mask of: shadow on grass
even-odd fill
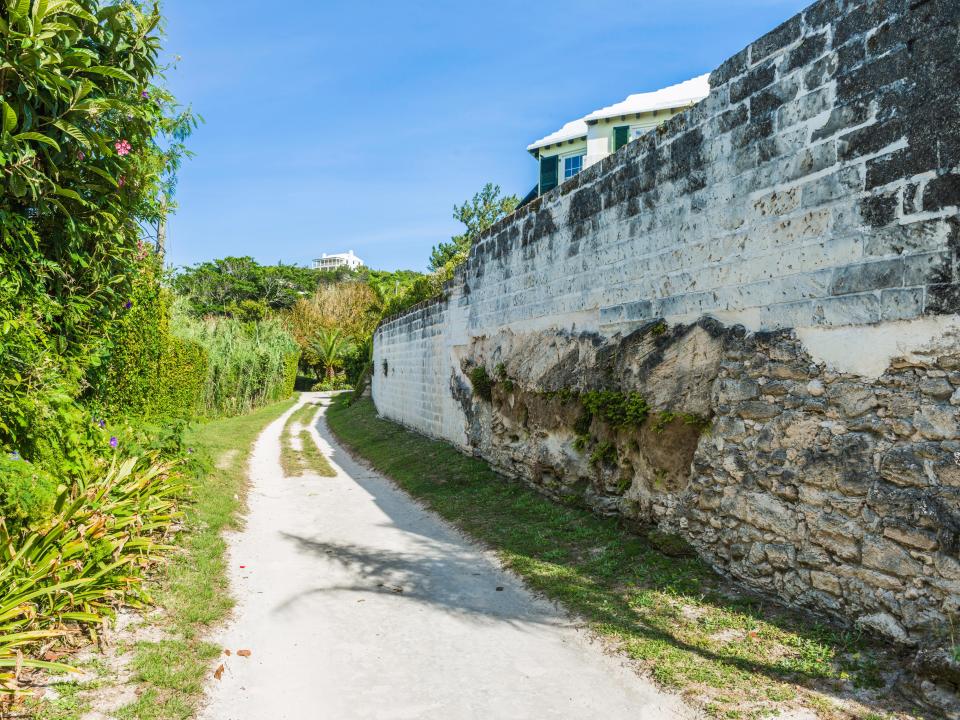
[[[867,639],[734,590],[698,559],[667,557],[611,519],[601,519],[583,509],[558,505],[519,483],[504,480],[481,461],[464,455],[446,443],[434,441],[378,418],[370,400],[363,400],[350,407],[335,400],[326,417],[341,441],[429,508],[494,548],[506,565],[518,573],[530,587],[586,619],[600,635],[615,640],[626,653],[645,664],[661,683],[696,694],[713,714],[737,717],[745,707],[750,711],[793,700],[834,717],[882,717],[893,711],[924,717],[923,711],[892,692],[904,660],[891,649],[870,643]],[[335,449],[333,460],[372,494],[388,517],[398,516],[390,492],[330,442]],[[863,711],[831,711],[809,690],[849,701],[855,690]],[[390,558],[352,558],[350,548],[324,548],[322,552],[381,568],[390,567]],[[444,596],[427,594],[416,598],[420,602],[446,602]],[[329,431],[323,422],[318,429],[330,441]]]

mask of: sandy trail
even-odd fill
[[[553,605],[533,596],[491,556],[376,474],[353,461],[332,439],[321,420],[315,438],[338,470],[335,478],[284,479],[279,464],[280,432],[288,414],[268,427],[258,439],[251,461],[250,511],[244,531],[230,538],[231,584],[238,603],[232,622],[215,639],[234,652],[220,681],[212,680],[203,717],[209,720],[500,719],[601,718],[607,720],[693,717],[682,704],[607,655]],[[328,401],[322,394],[307,393],[301,401]],[[238,649],[250,649],[250,658],[236,656]]]

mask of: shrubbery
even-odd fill
[[[171,326],[171,294],[160,286],[158,260],[151,258],[144,261],[122,316],[114,325],[109,352],[109,362],[104,365],[97,380],[96,399],[104,407],[104,413],[113,416],[130,415],[153,419],[172,418],[193,418],[202,408],[206,389],[208,361],[206,350],[200,343],[174,335]]]
[[[201,414],[212,417],[244,413],[270,402],[288,397],[293,392],[301,349],[277,319],[270,319],[255,323],[245,322],[230,317],[212,317],[202,320],[193,319],[178,303],[174,308],[173,333],[186,341],[201,346],[207,354],[207,373],[201,404]]]
[[[178,517],[176,503],[182,488],[173,464],[180,452],[182,424],[166,422],[150,425],[132,416],[169,415],[192,391],[189,380],[201,376],[199,348],[171,338],[159,278],[145,275],[153,249],[143,243],[144,227],[157,226],[171,207],[174,178],[193,121],[154,80],[159,76],[159,11],[151,4],[116,0],[28,1],[0,3],[0,387],[0,671],[0,714],[6,713],[3,698],[16,690],[20,668],[52,666],[31,656],[41,642],[98,624],[119,605],[137,599],[138,575],[170,549],[162,540]],[[175,367],[190,377],[171,376]]]

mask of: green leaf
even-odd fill
[[[83,198],[75,191],[64,188],[57,186],[54,191],[56,195],[69,198],[83,203]]]
[[[27,192],[27,187],[23,177],[19,172],[14,172],[10,177],[10,187],[14,196],[19,198],[25,196]]]
[[[71,137],[86,148],[90,148],[90,142],[84,133],[77,127],[63,120],[57,120],[52,124]]]
[[[56,141],[49,137],[40,133],[34,132],[26,132],[14,136],[14,140],[21,141],[33,141],[48,145],[60,152],[60,146]]]
[[[9,104],[3,101],[2,106],[2,128],[3,132],[12,132],[15,128],[18,121],[17,114]]]
[[[116,67],[106,66],[92,66],[87,68],[83,68],[81,72],[92,73],[136,84],[136,80],[126,72]]]
[[[98,175],[106,180],[115,187],[119,186],[118,182],[114,178],[111,174],[104,170],[100,168],[93,165],[89,165],[86,169]]]
[[[8,0],[8,7],[12,16],[26,17],[30,10],[31,0]]]

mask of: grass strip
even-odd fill
[[[887,680],[881,669],[896,670],[897,658],[886,648],[868,645],[864,638],[786,610],[765,606],[759,598],[738,593],[695,557],[669,557],[613,519],[598,518],[583,508],[555,504],[529,488],[495,474],[485,462],[465,455],[446,443],[434,441],[379,418],[371,401],[366,398],[349,407],[347,395],[336,398],[327,415],[329,427],[344,445],[443,517],[494,548],[505,565],[520,575],[530,587],[561,603],[586,620],[591,628],[645,668],[660,684],[680,692],[688,702],[714,717],[737,718],[767,717],[794,708],[809,708],[822,718],[857,718],[916,717],[907,702],[897,700],[884,688]]]
[[[213,625],[225,619],[234,605],[229,589],[224,531],[239,528],[247,481],[247,466],[254,442],[264,427],[288,410],[294,401],[290,400],[267,406],[244,416],[212,421],[189,430],[185,443],[193,450],[191,481],[193,503],[186,508],[188,533],[183,540],[183,550],[169,566],[157,596],[158,603],[164,610],[169,638],[158,642],[141,642],[135,647],[133,663],[134,677],[142,691],[137,700],[116,713],[121,720],[185,720],[193,716],[212,662],[222,652],[219,647],[202,639]]]
[[[326,457],[320,450],[313,438],[309,428],[313,421],[317,412],[318,404],[307,402],[288,418],[281,435],[281,464],[285,478],[301,477],[308,472],[323,477],[333,477],[337,474]],[[294,446],[293,437],[297,438],[299,448]]]

